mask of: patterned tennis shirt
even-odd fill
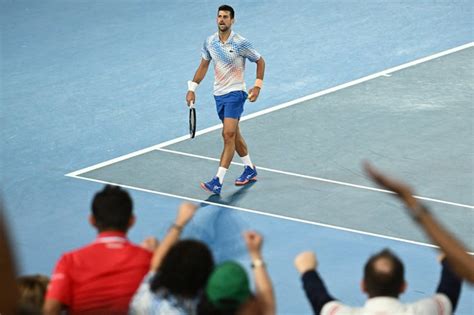
[[[215,79],[214,84],[214,95],[218,96],[227,94],[233,91],[245,91],[246,89],[244,78],[245,62],[245,58],[255,63],[260,59],[261,55],[256,51],[248,40],[238,34],[232,31],[226,42],[221,42],[217,32],[207,38],[204,43],[201,52],[202,58],[209,61],[213,60],[214,64]]]

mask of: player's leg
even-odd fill
[[[242,135],[241,135],[239,126],[237,126],[236,134],[235,147],[237,152],[245,165],[243,173],[235,180],[235,185],[244,185],[252,181],[256,180],[257,173],[255,165],[254,166],[251,160],[246,143]]]
[[[238,124],[237,126],[236,135],[235,145],[236,151],[241,158],[248,155],[248,150],[247,145],[243,137],[240,132],[240,128]]]
[[[238,124],[238,120],[234,118],[224,118],[223,123],[222,138],[223,136],[224,147],[221,155],[220,164],[216,176],[210,181],[205,183],[201,183],[201,187],[205,190],[212,193],[219,194],[223,183],[226,172],[229,167],[234,155],[235,151],[235,147],[236,129]]]
[[[216,107],[219,117],[223,123],[222,138],[223,136],[224,147],[221,155],[220,164],[216,176],[210,181],[205,183],[201,183],[201,187],[207,191],[212,193],[219,194],[223,183],[226,172],[231,162],[235,152],[235,142],[236,130],[241,115],[243,111],[243,104],[245,101],[245,92],[239,91],[235,91],[221,96],[215,96],[216,102]]]
[[[224,118],[222,135],[224,143],[224,148],[221,155],[220,163],[220,167],[228,169],[233,158],[235,152],[236,146],[236,137],[238,124],[238,120],[233,118]]]

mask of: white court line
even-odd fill
[[[439,248],[438,246],[426,243],[415,241],[374,233],[353,229],[322,223],[280,215],[259,211],[247,208],[239,207],[217,203],[205,200],[197,199],[179,195],[166,193],[142,188],[101,180],[78,176],[79,175],[66,175],[70,177],[98,183],[107,184],[118,186],[128,189],[144,192],[191,201],[192,202],[203,203],[220,207],[252,213],[286,220],[296,222],[308,224],[342,231],[375,237],[407,243],[422,246],[434,248]],[[471,251],[467,253],[471,255],[474,255]]]
[[[392,240],[412,244],[434,248],[439,248],[439,247],[431,244],[420,242],[379,234],[364,231],[341,227],[323,223],[316,222],[269,213],[251,209],[228,205],[192,198],[185,196],[178,195],[161,192],[122,184],[101,180],[84,177],[77,175],[66,175],[66,176],[85,180],[104,184],[108,184],[122,187],[127,189],[150,193],[164,196],[177,198],[199,203],[205,203],[210,205],[242,211],[286,220],[295,222],[304,223],[317,226],[353,233],[369,236]]]
[[[474,46],[474,41],[463,45],[410,62],[378,72],[374,74],[352,81],[315,93],[278,105],[250,114],[242,117],[241,121],[247,120],[298,104],[311,99],[335,92],[339,90],[359,84],[382,76],[386,76],[394,72],[425,62],[457,52]],[[170,145],[184,141],[189,139],[188,134],[159,144],[106,161],[66,174],[66,176],[75,176],[106,166],[140,155],[150,152],[154,150],[163,148]],[[196,132],[196,137],[222,128],[222,124],[216,125]]]
[[[394,192],[387,190],[366,186],[354,184],[312,176],[306,175],[290,172],[273,169],[259,166],[257,169],[280,174],[302,178],[314,180],[356,188],[386,193],[395,194]],[[474,209],[474,206],[447,201],[425,197],[419,196],[413,196],[417,199],[438,203],[451,205],[465,208]],[[193,154],[173,150],[161,148],[157,150],[174,154],[180,155],[219,162],[219,159]],[[244,164],[236,162],[231,162],[232,164],[237,165],[244,166]]]

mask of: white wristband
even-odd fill
[[[190,91],[195,92],[195,91],[199,84],[193,81],[189,81],[187,82],[188,84],[188,91]]]
[[[259,87],[261,89],[263,85],[263,80],[261,79],[256,79],[254,86],[257,87]]]

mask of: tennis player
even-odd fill
[[[257,171],[250,158],[246,143],[239,130],[239,121],[242,114],[245,101],[256,102],[263,84],[265,64],[264,60],[247,39],[232,31],[232,26],[234,22],[234,9],[226,4],[218,7],[217,18],[218,31],[206,39],[203,45],[201,53],[202,59],[192,81],[188,81],[188,91],[186,97],[188,105],[195,102],[195,90],[206,74],[211,60],[213,60],[215,77],[214,86],[214,96],[218,115],[223,124],[223,133],[224,147],[220,160],[220,165],[216,175],[210,181],[201,183],[201,187],[208,192],[214,194],[220,194],[225,175],[236,151],[241,158],[245,166],[242,175],[235,180],[235,185],[243,185],[256,180]],[[247,95],[244,79],[245,58],[256,63],[256,82]]]

